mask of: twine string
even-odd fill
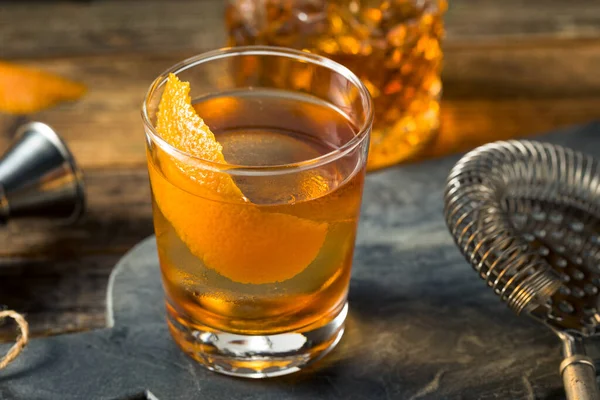
[[[7,317],[13,319],[16,323],[20,332],[17,338],[16,342],[2,358],[0,358],[0,370],[4,368],[18,357],[27,344],[29,339],[29,327],[27,322],[22,315],[12,310],[2,310],[0,313],[0,320]]]

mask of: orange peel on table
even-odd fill
[[[329,224],[297,217],[292,215],[268,211],[247,201],[230,175],[189,165],[159,150],[157,160],[149,160],[151,181],[155,200],[163,215],[171,224],[179,237],[194,255],[202,259],[206,266],[233,281],[241,283],[262,284],[285,281],[302,272],[317,256],[325,240]],[[222,151],[222,147],[208,127],[195,111],[191,103],[189,83],[181,81],[172,73],[168,78],[159,106],[156,129],[161,138],[177,149],[205,160],[226,164]],[[223,201],[210,200],[200,194],[210,192],[219,196]],[[160,166],[160,173],[154,163]]]
[[[47,72],[6,62],[0,61],[0,111],[15,114],[24,114],[33,113],[52,106],[64,101],[74,101],[81,97],[86,91],[85,85],[61,77]]]

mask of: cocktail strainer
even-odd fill
[[[598,333],[600,318],[599,292],[600,288],[600,162],[588,155],[555,145],[531,141],[508,141],[489,144],[468,153],[454,167],[448,177],[445,194],[445,216],[447,224],[460,250],[480,275],[502,300],[518,314],[525,312],[552,329],[562,341],[564,358],[560,370],[568,399],[600,399],[593,360],[586,356],[583,339]]]

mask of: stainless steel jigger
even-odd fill
[[[590,156],[558,146],[532,141],[508,141],[485,145],[465,155],[454,167],[448,177],[445,194],[445,215],[447,224],[459,248],[478,273],[504,302],[518,314],[524,312],[551,328],[562,339],[564,359],[560,368],[568,400],[600,399],[593,360],[586,356],[583,339],[597,334],[600,321],[600,162]]]
[[[0,160],[0,224],[4,224],[10,219],[28,217],[57,218],[72,221],[78,218],[84,211],[85,199],[82,175],[66,145],[54,131],[49,126],[39,122],[33,122],[22,126],[17,130],[15,141]]]

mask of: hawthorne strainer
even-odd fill
[[[600,162],[589,155],[551,144],[523,140],[492,143],[481,147],[465,155],[453,168],[448,178],[445,193],[445,219],[456,243],[466,258],[494,292],[518,314],[525,313],[552,329],[562,341],[564,358],[560,370],[568,399],[600,399],[596,379],[594,362],[585,353],[584,338],[597,334],[600,321],[599,291],[600,287]]]

